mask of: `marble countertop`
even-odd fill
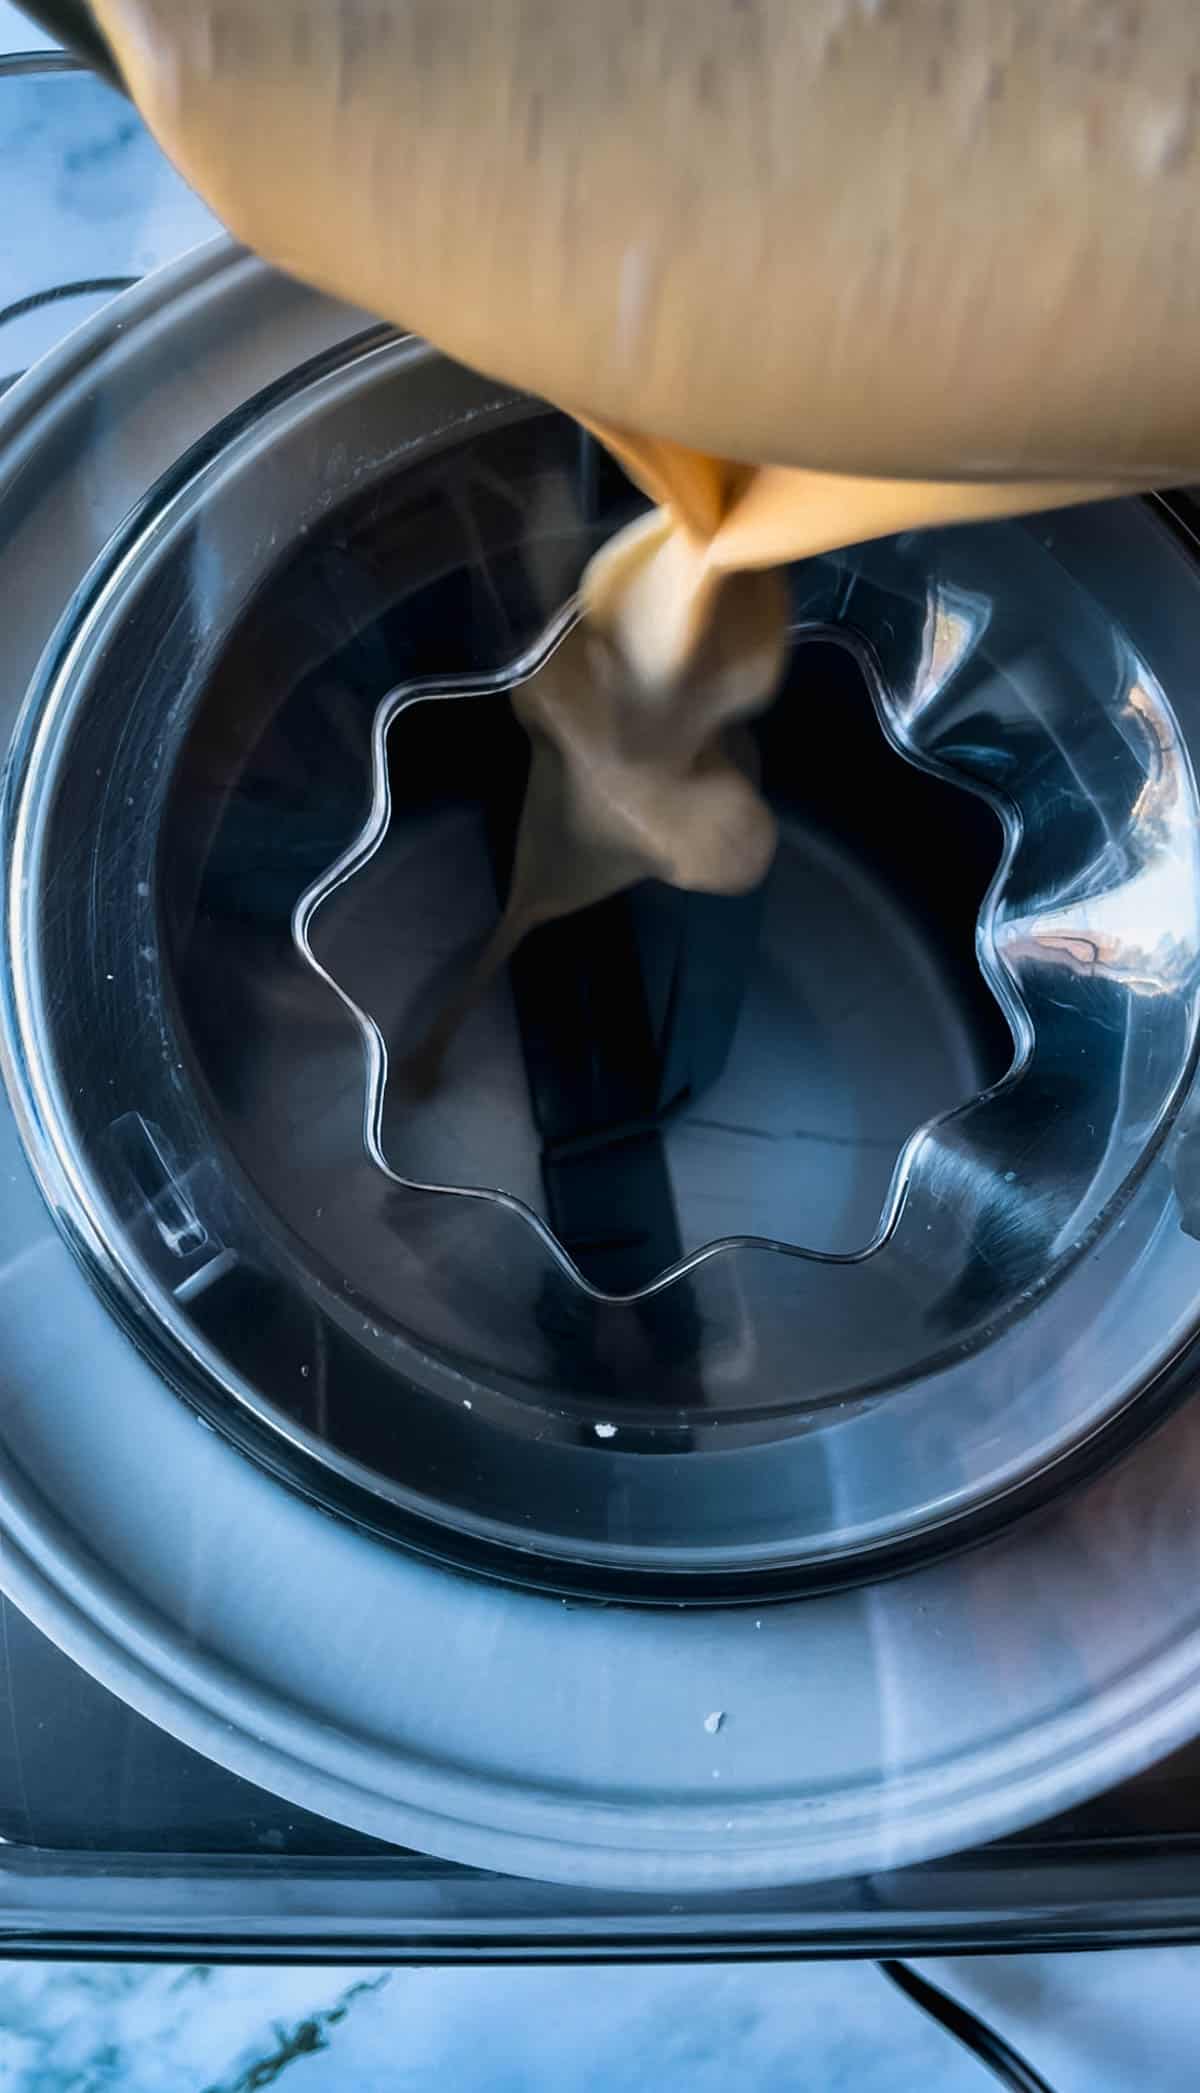
[[[0,1965],[0,2085],[14,2093],[248,2093],[286,2080],[289,2093],[414,2093],[440,2084],[455,2093],[726,2093],[729,2088],[785,2093],[981,2093],[993,2081],[980,2065],[899,1996],[871,1964],[808,1963],[721,1967],[387,1970],[187,1968],[86,1965]],[[1190,1950],[1152,1950],[1125,1954],[966,1960],[928,1965],[937,1980],[1000,2027],[1060,2093],[1192,2093],[1200,2034],[1200,1955]]]
[[[786,2093],[981,2093],[993,2081],[979,2064],[895,1992],[873,1965],[819,1962],[712,1968],[277,1969],[0,1964],[0,2085],[14,2093],[248,2093],[286,2080],[288,2093],[407,2093],[442,2085],[454,2093],[727,2093],[730,2088]],[[938,1981],[1003,2030],[1059,2093],[1192,2093],[1200,2044],[1200,1950],[1151,1950],[1123,1954],[964,1960],[927,1965]]]
[[[871,1965],[836,1962],[699,1967],[397,1970],[190,1968],[52,1964],[0,1962],[0,2087],[16,2093],[119,2087],[126,2093],[245,2093],[286,2080],[293,2093],[448,2086],[455,2093],[633,2093],[805,2087],[815,2093],[969,2093],[989,2082],[983,2068],[897,1994]],[[0,164],[7,208],[0,217],[0,309],[33,297],[57,282],[137,275],[210,234],[215,221],[158,155],[125,105],[85,77],[0,80]],[[968,1960],[930,1966],[940,1982],[1004,2030],[1061,2093],[1126,2093],[1139,2084],[1167,2093],[1193,2088],[1200,2045],[1200,1949]],[[24,366],[104,293],[0,318],[0,377]],[[0,0],[0,51],[32,49],[48,41]]]

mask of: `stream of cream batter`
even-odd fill
[[[513,703],[532,741],[532,766],[506,914],[478,968],[429,1044],[435,1059],[471,995],[532,926],[652,874],[686,887],[736,893],[764,876],[775,833],[735,730],[772,697],[786,650],[783,563],[901,530],[1009,515],[1196,476],[1200,461],[1195,375],[1200,344],[1200,9],[1188,0],[580,0],[96,0],[95,12],[161,145],[236,233],[283,268],[427,335],[452,354],[567,407],[597,434],[657,506],[602,549],[581,578],[582,621]]]

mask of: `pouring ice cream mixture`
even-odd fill
[[[279,266],[425,335],[458,358],[554,401],[589,425],[657,506],[601,549],[581,578],[582,619],[513,702],[534,749],[509,901],[475,984],[537,924],[652,874],[687,888],[736,893],[764,876],[775,831],[733,730],[770,700],[786,650],[783,562],[913,527],[1010,514],[1197,476],[1200,438],[1194,399],[1200,335],[1200,10],[1187,0],[551,0],[97,0],[95,9],[134,96],[165,150],[238,235]]]

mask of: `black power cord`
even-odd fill
[[[133,286],[140,280],[137,276],[113,275],[68,281],[25,295],[0,310],[0,328],[27,314],[63,300],[88,295],[114,295]]]
[[[999,2033],[904,1962],[893,1959],[880,1960],[876,1966],[910,2000],[957,2039],[1012,2093],[1055,2093],[1052,2087]]]
[[[27,295],[0,310],[0,328],[26,314],[61,300],[88,295],[114,295],[133,286],[141,279],[135,276],[110,276],[71,281]],[[9,388],[23,373],[18,370],[0,376],[0,394]]]

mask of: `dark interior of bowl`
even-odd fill
[[[845,1255],[865,1249],[879,1225],[900,1153],[914,1130],[998,1080],[1013,1056],[1010,1030],[975,961],[976,924],[1000,851],[1000,828],[987,803],[911,762],[884,739],[860,659],[834,638],[799,637],[781,693],[753,729],[764,788],[780,816],[781,847],[764,887],[739,898],[686,895],[653,882],[537,931],[463,1026],[431,1095],[406,1081],[405,1057],[486,936],[505,895],[528,749],[506,699],[443,697],[407,707],[388,735],[391,822],[370,867],[331,900],[313,930],[321,963],[380,1029],[391,1057],[381,1136],[390,1168],[413,1183],[499,1188],[539,1213],[588,1282],[607,1293],[630,1294],[709,1241],[747,1235]],[[332,1173],[361,1163],[364,1082],[359,1044],[321,983],[298,968],[289,922],[298,896],[344,849],[365,817],[374,713],[397,683],[500,669],[530,643],[567,595],[592,547],[634,508],[626,482],[594,448],[549,419],[480,441],[459,485],[440,470],[343,510],[283,564],[231,633],[188,741],[165,834],[164,894],[178,1007],[230,1145],[272,1209],[285,1211],[298,1149],[319,1150]]]
[[[528,754],[510,704],[513,673],[543,646],[592,549],[637,508],[626,482],[569,423],[527,401],[475,399],[480,384],[417,345],[381,342],[218,435],[211,457],[131,523],[115,586],[100,576],[85,635],[52,669],[20,785],[21,1033],[62,1180],[86,1191],[79,1234],[114,1306],[190,1402],[255,1456],[335,1510],[457,1563],[577,1592],[703,1602],[873,1575],[1001,1518],[1092,1438],[1123,1393],[1057,1366],[1112,1292],[1105,1263],[1135,1267],[1159,1204],[1096,1237],[1168,1117],[1191,1043],[1192,775],[1166,698],[1096,594],[1062,563],[1054,525],[914,535],[796,568],[794,641],[783,689],[752,731],[782,843],[759,894],[713,900],[646,885],[537,933],[463,1025],[432,1091],[410,1082],[411,1053],[502,907]],[[1170,929],[1144,950],[1127,902],[1169,881]]]

